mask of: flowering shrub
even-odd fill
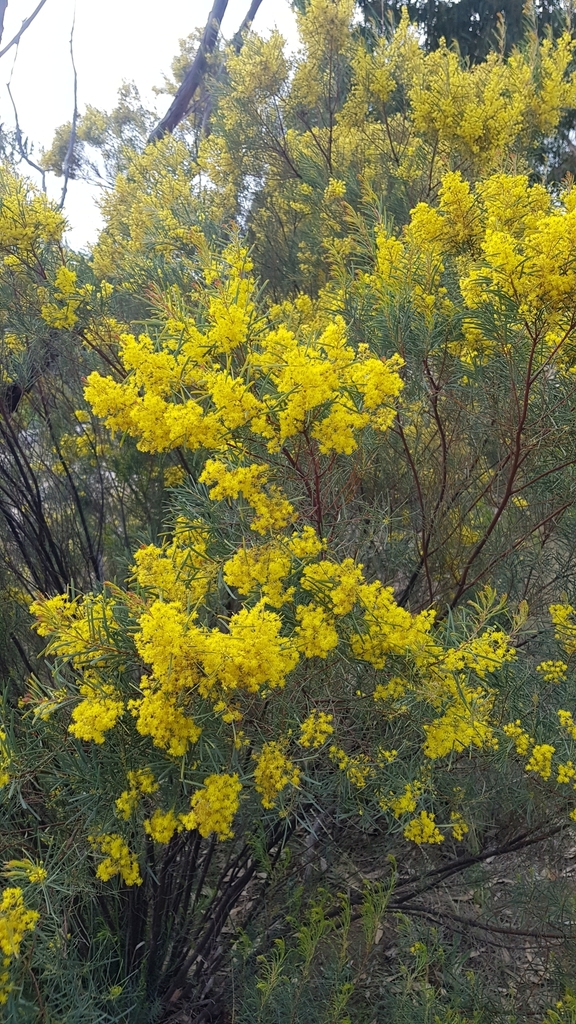
[[[297,926],[298,952],[287,959],[308,969],[334,918],[346,936],[357,904],[371,951],[386,911],[441,918],[421,897],[451,876],[567,830],[576,816],[573,563],[574,489],[570,414],[574,385],[574,201],[571,186],[553,192],[523,172],[530,145],[553,129],[574,95],[569,38],[466,69],[446,46],[425,55],[404,18],[392,39],[368,48],[351,29],[352,3],[313,0],[300,21],[305,52],[290,69],[278,39],[249,38],[240,53],[230,55],[211,135],[200,144],[197,167],[210,183],[193,194],[184,142],[165,141],[141,155],[104,205],[108,222],[88,267],[60,247],[62,221],[49,204],[7,174],[0,213],[1,281],[7,299],[7,389],[14,385],[29,340],[15,329],[25,318],[73,344],[84,381],[75,394],[64,389],[71,422],[55,425],[47,397],[27,403],[16,426],[3,398],[2,419],[15,466],[29,438],[48,436],[50,473],[58,464],[76,502],[77,532],[59,545],[48,528],[60,510],[48,487],[27,487],[39,560],[19,571],[43,650],[6,693],[0,742],[0,781],[9,819],[7,876],[18,870],[22,889],[5,889],[2,991],[17,1021],[33,999],[87,1013],[87,1020],[168,1020],[183,999],[201,1014],[231,945],[253,942],[263,994],[281,973],[283,937],[270,956],[275,922],[248,936],[267,899],[281,902],[322,875],[342,903]],[[292,275],[288,283],[258,281],[271,238],[281,237],[279,259]],[[79,535],[92,569],[80,587],[64,556]],[[244,217],[240,201],[249,176],[266,182],[265,196]],[[6,506],[7,552],[18,546],[21,510]],[[354,989],[345,979],[335,993],[331,1020],[340,1021]],[[74,997],[51,971],[57,955],[63,976],[83,979]],[[127,507],[123,496],[148,475],[154,484]],[[235,211],[255,242],[251,248],[239,226],[213,229]],[[377,884],[354,902],[356,881],[375,878]],[[89,504],[97,481],[103,497],[99,516]],[[330,88],[338,117],[322,120]],[[551,926],[564,927],[568,913],[563,904]],[[428,947],[417,940],[409,955],[422,958]],[[42,267],[40,296],[29,268]],[[268,231],[273,210],[283,229]],[[17,956],[30,939],[29,962]],[[317,112],[306,129],[306,104]]]

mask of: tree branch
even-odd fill
[[[14,45],[18,45],[21,38],[24,33],[34,20],[46,2],[46,0],[41,0],[36,8],[30,16],[22,22],[21,28],[12,39],[0,52],[0,58],[6,54]],[[8,0],[0,0],[0,27],[3,27],[3,22]],[[2,4],[4,5],[3,11]]]
[[[160,140],[167,134],[172,132],[185,117],[194,95],[201,83],[207,69],[207,58],[214,50],[220,29],[221,22],[228,5],[228,0],[215,0],[211,11],[197,52],[167,112],[150,134],[148,141],[150,143]]]
[[[78,116],[78,103],[77,88],[78,82],[77,75],[77,71],[74,58],[73,43],[75,24],[75,13],[74,15],[72,25],[69,45],[73,72],[73,88],[74,106],[70,132],[70,136],[67,151],[63,163],[63,169],[64,179],[61,197],[59,205],[60,211],[64,207],[73,161],[76,138],[76,132]]]
[[[19,122],[17,108],[12,94],[10,82],[7,82],[7,90],[12,104],[15,121],[15,132],[16,142],[20,156],[25,162],[39,173],[41,177],[41,184],[44,194],[46,194],[46,173],[44,169],[33,161],[28,155],[23,140],[21,128]]]
[[[5,15],[8,4],[8,0],[0,0],[0,43],[2,38],[4,29],[4,23]]]
[[[243,33],[250,29],[255,16],[263,0],[252,0],[250,7],[240,26],[233,39],[232,44],[236,53],[239,53],[243,43]]]

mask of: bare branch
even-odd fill
[[[63,169],[64,179],[61,197],[59,207],[62,210],[64,206],[73,161],[78,115],[78,101],[77,88],[78,84],[77,71],[74,58],[73,43],[75,24],[75,13],[74,16],[71,30],[70,41],[70,51],[73,74],[73,80],[74,84],[73,88],[74,106],[70,132],[70,137],[66,154],[63,164]]]
[[[4,29],[4,20],[6,11],[8,4],[8,0],[0,0],[0,43],[2,38]]]
[[[249,30],[256,14],[263,0],[252,0],[250,7],[239,28],[234,37],[232,45],[237,53],[239,52],[242,46],[244,33]]]
[[[46,0],[40,0],[40,1],[36,8],[30,16],[22,22],[21,28],[19,30],[9,43],[0,51],[0,58],[6,54],[13,46],[18,45],[22,36],[34,20],[46,2]],[[0,12],[3,25],[4,14],[7,6],[7,0],[0,0]],[[1,4],[4,3],[4,9],[2,12]]]
[[[46,194],[46,173],[44,169],[33,161],[27,153],[23,140],[22,131],[19,122],[17,108],[12,94],[10,82],[7,82],[7,90],[13,107],[15,122],[15,136],[18,149],[20,156],[25,162],[39,173],[41,177],[42,190]]]
[[[207,68],[207,58],[214,49],[218,38],[221,22],[228,5],[228,0],[215,0],[207,22],[197,53],[180,86],[167,112],[154,129],[148,138],[149,143],[160,140],[167,134],[172,132],[186,115],[195,93],[201,83]]]

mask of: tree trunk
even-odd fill
[[[154,129],[149,137],[149,143],[160,140],[165,134],[173,132],[176,127],[185,117],[195,93],[201,83],[207,68],[207,58],[214,49],[218,38],[221,22],[228,5],[228,0],[215,0],[209,16],[198,51],[167,112]]]

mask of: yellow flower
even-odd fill
[[[568,665],[562,661],[547,660],[536,666],[536,671],[541,672],[545,682],[559,683],[565,680]]]
[[[142,884],[142,879],[136,854],[132,853],[126,843],[118,833],[112,833],[95,836],[90,836],[89,840],[94,847],[99,847],[101,853],[106,855],[104,860],[99,863],[96,872],[97,877],[103,881],[107,881],[118,873],[127,886]]]
[[[465,834],[469,832],[469,827],[460,813],[456,812],[451,812],[451,825],[452,833],[455,839],[462,840]]]
[[[160,809],[156,809],[151,819],[145,819],[143,823],[144,830],[150,835],[153,840],[159,843],[165,844],[169,843],[176,830],[182,825],[172,810],[163,813]]]
[[[216,833],[218,839],[222,841],[233,837],[232,823],[239,806],[239,795],[242,787],[237,774],[214,774],[204,779],[204,789],[195,792],[191,799],[191,812],[179,816],[179,820],[183,827],[190,830],[197,829],[203,837],[209,836],[212,832]]]
[[[333,723],[333,716],[315,709],[301,725],[300,744],[305,747],[320,747],[334,731]]]
[[[329,748],[329,756],[346,775],[349,780],[356,788],[361,789],[365,787],[369,778],[374,775],[374,770],[366,755],[349,756],[343,749],[333,745]]]
[[[298,623],[295,630],[295,637],[299,647],[306,658],[318,657],[326,658],[329,652],[337,646],[339,638],[332,619],[322,607],[312,603],[308,605],[297,605],[296,610],[296,616]]]
[[[26,909],[22,889],[16,887],[4,889],[0,901],[0,949],[6,957],[14,957],[18,955],[25,932],[33,930],[40,916],[38,912]]]
[[[435,816],[423,810],[418,817],[411,820],[404,830],[404,837],[420,845],[425,844],[436,844],[444,841],[444,837],[439,830],[435,823]]]
[[[548,744],[542,744],[533,746],[530,758],[525,767],[526,772],[534,772],[538,774],[545,780],[550,778],[552,768],[551,767],[552,757],[555,751],[554,747]]]
[[[534,742],[533,738],[522,728],[520,720],[516,720],[516,722],[503,726],[503,732],[514,742],[517,753],[521,755],[527,755]]]
[[[287,785],[298,787],[300,780],[300,771],[285,754],[280,743],[272,741],[264,744],[260,755],[253,755],[257,763],[254,773],[256,791],[261,794],[263,806],[268,809],[273,807],[278,796]]]

